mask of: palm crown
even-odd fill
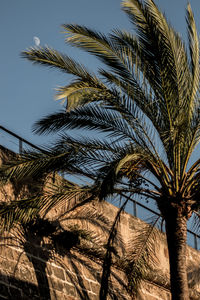
[[[187,8],[188,49],[178,33],[172,28],[152,0],[123,0],[122,5],[123,9],[128,15],[136,30],[136,36],[126,31],[115,30],[107,36],[83,26],[75,25],[63,25],[67,44],[83,49],[99,58],[106,68],[98,70],[98,74],[91,73],[85,66],[51,48],[31,48],[22,53],[23,57],[36,63],[59,69],[74,76],[74,80],[69,84],[57,89],[57,99],[67,99],[66,109],[39,120],[34,127],[35,133],[44,134],[60,131],[64,132],[53,146],[41,153],[26,153],[23,160],[19,159],[16,163],[11,163],[4,166],[4,172],[9,178],[16,177],[33,176],[54,171],[62,171],[68,174],[76,174],[90,179],[90,184],[81,187],[81,192],[86,191],[102,199],[114,194],[119,194],[126,197],[127,193],[148,197],[156,202],[166,223],[167,237],[179,225],[185,222],[181,230],[185,233],[185,225],[192,212],[199,209],[199,181],[200,159],[192,165],[188,164],[192,154],[200,139],[199,103],[199,45],[195,23],[190,4]],[[77,134],[73,137],[68,133],[70,129],[81,129],[82,136]],[[176,221],[172,226],[168,219],[173,215]],[[102,134],[96,138],[96,131]],[[183,291],[187,298],[187,289]]]
[[[189,5],[187,15],[190,57],[187,56],[186,47],[178,34],[170,26],[152,1],[148,1],[145,5],[138,1],[124,1],[123,6],[137,30],[137,37],[124,31],[116,30],[107,37],[99,33],[85,27],[77,25],[62,25],[67,34],[67,42],[74,46],[79,47],[97,56],[108,68],[99,70],[99,77],[92,73],[69,57],[49,48],[31,49],[23,52],[23,56],[34,62],[58,68],[67,73],[74,75],[75,79],[72,83],[58,89],[57,99],[67,98],[67,110],[46,117],[36,123],[35,128],[36,133],[47,133],[64,129],[80,129],[97,130],[108,134],[110,141],[99,141],[94,144],[77,138],[71,141],[65,134],[59,142],[58,148],[68,147],[75,142],[81,151],[77,152],[76,158],[84,156],[83,151],[87,151],[88,159],[94,161],[97,156],[107,158],[106,165],[110,163],[114,172],[122,175],[133,174],[140,177],[145,170],[149,171],[158,179],[160,186],[152,184],[156,190],[155,192],[145,189],[149,196],[160,197],[180,197],[190,201],[197,192],[199,161],[189,168],[187,163],[199,141],[199,100],[198,96],[199,70],[198,62],[199,56],[198,39],[194,19]],[[98,168],[106,163],[100,160],[95,169],[95,176],[98,177]],[[102,168],[99,174],[102,178]],[[108,168],[110,173],[112,168]],[[92,157],[95,153],[96,157]]]

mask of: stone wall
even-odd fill
[[[0,299],[29,299],[86,300],[99,300],[99,294],[102,271],[102,259],[94,255],[95,251],[90,251],[94,246],[90,240],[80,240],[79,243],[72,245],[67,244],[65,240],[56,247],[52,247],[52,241],[47,235],[39,236],[29,232],[27,228],[16,230],[7,238],[1,238],[0,243]],[[91,233],[96,245],[102,248],[105,244],[108,237],[108,233],[117,214],[118,209],[114,206],[108,203],[98,203],[94,202],[87,206],[83,209],[79,208],[72,213],[59,218],[65,212],[66,208],[64,204],[56,210],[50,212],[47,217],[51,222],[59,220],[59,224],[65,232],[69,229],[71,224]],[[169,288],[169,273],[168,254],[165,235],[157,231],[155,242],[155,252],[157,259],[152,265],[152,269],[141,285],[136,299],[141,300],[171,300]],[[142,221],[124,212],[123,211],[118,228],[118,234],[116,240],[118,244],[117,252],[121,258],[125,257],[128,245],[131,240],[146,224]],[[133,299],[127,291],[127,280],[126,276],[120,268],[114,265],[111,269],[111,275],[109,281],[109,291],[107,299],[128,300]],[[199,252],[189,247],[187,249],[188,253],[187,258],[189,283],[191,288],[191,299],[200,299],[199,271],[200,259]],[[14,189],[11,184],[1,189],[1,201],[14,198]]]
[[[48,246],[48,239],[41,244],[37,239],[33,242],[29,241],[20,236],[18,241],[9,240],[6,245],[0,247],[0,264],[1,268],[0,283],[0,299],[16,299],[70,299],[76,300],[84,299],[93,300],[98,299],[102,269],[102,263],[99,259],[90,258],[79,250],[75,248],[65,251],[65,254],[53,251],[49,251]],[[109,295],[107,299],[115,299],[124,300],[132,299],[126,290],[126,278],[122,271],[118,269],[112,268],[112,272],[109,284]],[[158,287],[158,285],[145,281],[141,287],[138,299],[160,299],[164,300],[170,299],[169,291],[163,286]],[[133,228],[140,226],[141,221],[124,213],[120,225],[124,238],[128,239],[128,232],[134,230]],[[114,216],[117,211],[115,207],[110,204],[105,203],[103,210],[108,213]],[[164,266],[167,270],[168,266],[165,257],[163,257]],[[164,248],[160,247],[160,252],[165,252]],[[18,235],[14,234],[15,239]]]

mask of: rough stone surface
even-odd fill
[[[13,299],[76,300],[98,300],[102,270],[102,265],[101,261],[92,259],[88,256],[74,248],[66,250],[64,256],[62,251],[49,250],[48,246],[49,240],[42,241],[25,241],[21,242],[14,240],[5,244],[1,240],[0,253],[0,299]],[[149,280],[142,281],[137,297],[138,300],[171,300],[169,288],[169,271],[168,254],[165,236],[164,234],[158,234],[155,240],[155,252],[157,257],[156,264],[152,266],[153,270]],[[63,228],[67,228],[73,218],[73,224],[80,225],[83,229],[91,230],[100,237],[99,244],[104,245],[108,236],[108,231],[117,213],[117,208],[107,203],[102,205],[96,204],[92,204],[84,210],[78,209],[74,215],[62,222]],[[144,222],[126,213],[122,213],[119,226],[119,242],[122,238],[123,242],[117,249],[119,255],[123,257],[126,252],[126,243],[130,241],[132,237],[137,235]],[[126,300],[131,300],[131,296],[126,292],[126,278],[123,272],[113,267],[111,271],[110,281],[111,287],[107,300],[111,299]],[[200,283],[196,279],[199,273],[200,257],[199,252],[189,247],[187,249],[188,254],[187,259],[189,283],[194,295],[192,299],[200,299],[198,294],[194,294],[200,291]],[[1,201],[8,201],[15,198],[15,190],[11,184],[0,191]],[[96,223],[84,217],[88,211],[93,213],[97,212],[108,219],[106,225],[96,217]],[[54,220],[66,210],[67,204],[49,213],[48,217]],[[77,216],[83,216],[84,222],[79,220]]]

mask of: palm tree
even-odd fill
[[[62,25],[67,36],[66,43],[85,50],[98,58],[106,66],[94,73],[68,56],[48,47],[30,48],[21,55],[32,62],[55,68],[72,75],[74,79],[71,83],[57,89],[57,99],[67,99],[66,109],[43,118],[35,124],[34,131],[39,134],[44,134],[61,132],[58,141],[52,146],[41,153],[25,153],[18,161],[6,163],[1,169],[4,179],[32,177],[42,174],[59,171],[69,174],[78,175],[89,182],[84,185],[68,185],[69,191],[73,191],[73,195],[79,193],[82,202],[90,201],[95,196],[101,200],[119,195],[123,199],[132,201],[135,196],[155,202],[165,222],[169,256],[172,299],[189,299],[186,266],[186,251],[187,223],[193,212],[199,210],[200,178],[200,158],[192,164],[190,158],[200,139],[199,66],[199,43],[193,14],[189,3],[187,7],[188,50],[178,33],[174,30],[152,0],[123,0],[122,6],[136,30],[136,35],[117,29],[107,36],[86,27],[77,25]],[[82,135],[76,134],[72,137],[69,131],[74,129],[81,130]]]

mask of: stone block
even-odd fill
[[[7,271],[5,272],[10,272],[8,273],[12,274],[14,273],[17,262],[8,260],[7,259],[3,259],[1,262],[1,269]]]
[[[28,267],[25,266],[27,265],[19,265],[18,267],[17,265],[16,277],[21,278],[19,279],[27,282],[32,282],[33,280],[33,270]]]
[[[14,254],[15,260],[15,261],[19,261],[20,264],[23,264],[30,267],[31,269],[32,267],[32,263],[31,263],[29,258],[27,257],[26,253],[22,253],[14,251],[13,256]]]
[[[101,274],[102,270],[101,266],[98,266],[90,262],[90,267],[88,264],[83,267],[83,273],[84,277],[86,277],[88,279],[95,281],[99,281],[101,277]]]
[[[99,294],[100,286],[101,285],[97,282],[91,281],[89,281],[90,283],[90,287],[92,292],[97,295]]]
[[[38,287],[37,285],[29,284],[27,284],[27,287],[23,289],[22,290],[22,299],[28,299],[29,296],[29,299],[38,299],[40,297]]]
[[[79,300],[79,298],[67,295],[62,295],[62,300]]]
[[[88,292],[89,300],[95,300],[99,299],[99,296],[95,294],[89,293]]]
[[[19,252],[16,248],[12,248],[12,251],[13,259],[16,263],[18,260],[21,260],[21,256],[25,255],[24,253],[23,255],[23,250],[21,249],[19,249]]]
[[[79,288],[84,290],[91,291],[90,281],[87,279],[83,277],[79,277],[78,284]]]
[[[76,288],[72,285],[70,285],[66,283],[64,285],[64,294],[65,294],[72,297],[76,297],[77,295]]]
[[[9,294],[12,298],[13,299],[22,299],[22,294],[21,290],[15,287],[11,286],[9,288]]]
[[[13,252],[11,248],[7,246],[1,246],[0,249],[0,256],[7,259],[8,260],[15,260],[15,258],[13,254]]]
[[[51,288],[61,292],[62,290],[63,292],[64,287],[64,283],[62,281],[55,279],[57,278],[51,277],[50,282],[49,280],[49,285]]]
[[[65,272],[65,282],[66,282],[70,283],[74,281],[74,279],[75,275],[71,272],[67,270]]]
[[[6,273],[4,273],[0,272],[0,286],[2,281],[2,284],[8,284],[8,277]]]
[[[8,297],[9,293],[9,291],[8,286],[1,283],[0,284],[0,296],[7,297]]]
[[[65,280],[65,276],[64,272],[62,268],[54,267],[52,268],[54,276],[59,279],[64,281]]]

